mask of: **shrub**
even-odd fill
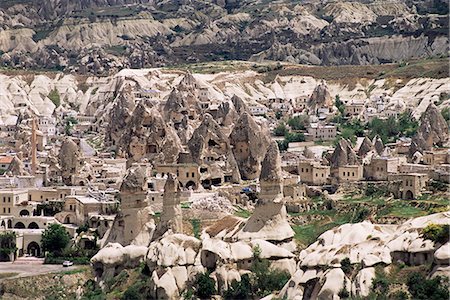
[[[200,238],[200,235],[201,223],[199,219],[192,219],[190,220],[193,230],[194,237],[199,238]]]
[[[303,133],[287,133],[285,136],[285,141],[289,142],[287,143],[296,142],[301,142],[305,141],[305,138]]]
[[[450,228],[450,224],[428,224],[422,231],[422,235],[424,239],[428,239],[433,241],[437,243],[444,244],[449,241]]]
[[[419,273],[412,273],[408,278],[407,285],[413,299],[422,300],[428,300],[449,299],[448,279],[443,277],[438,276],[432,279],[426,279],[425,276]]]
[[[251,280],[248,274],[244,274],[241,278],[241,282],[233,281],[231,285],[231,286],[228,290],[224,292],[224,298],[227,299],[246,299],[251,296],[252,292]]]
[[[277,136],[285,136],[288,132],[288,130],[285,124],[284,123],[280,123],[274,130],[274,135]]]
[[[48,94],[48,98],[54,103],[56,107],[59,107],[61,103],[60,99],[60,95],[57,89],[55,88]]]
[[[377,295],[387,295],[387,293],[389,289],[390,283],[386,275],[386,273],[382,270],[376,269],[375,273],[375,277],[372,281],[372,283],[371,290]]]
[[[209,298],[216,293],[215,284],[214,279],[210,278],[209,273],[204,273],[198,275],[195,282],[195,286],[197,287],[196,292],[196,296],[202,299],[206,299]]]
[[[139,285],[135,284],[134,284],[128,288],[124,293],[121,299],[124,300],[139,300],[144,299],[144,298],[141,292],[140,293]]]

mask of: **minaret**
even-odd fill
[[[32,118],[32,126],[31,147],[31,158],[32,162],[31,167],[32,171],[32,175],[34,175],[36,174],[37,162],[37,151],[36,146],[37,142],[36,133],[36,123],[34,118]]]

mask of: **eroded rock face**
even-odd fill
[[[357,154],[361,157],[363,157],[368,153],[373,150],[374,147],[372,143],[368,137],[364,137],[363,141],[360,146]]]
[[[315,110],[319,108],[327,107],[329,108],[333,106],[333,100],[326,84],[323,80],[321,83],[316,86],[310,98],[308,103],[309,107],[313,110]]]
[[[155,163],[172,163],[176,162],[178,155],[182,148],[180,140],[173,128],[166,123],[156,107],[150,108],[142,100],[135,108],[119,141],[118,145],[119,153],[124,152],[131,161],[139,161],[142,159],[147,159],[151,160]]]
[[[77,174],[81,167],[83,163],[82,159],[82,155],[78,146],[72,139],[66,138],[63,142],[61,148],[59,152],[59,162],[61,169],[61,173],[63,182],[67,185],[72,185],[72,177]]]
[[[8,169],[7,170],[7,174],[9,174],[15,176],[24,176],[31,175],[25,170],[25,166],[23,162],[16,156],[15,156],[11,162]]]
[[[358,160],[355,151],[354,151],[350,142],[344,139],[341,139],[335,149],[330,158],[330,164],[332,168],[335,168],[347,165],[352,165],[357,164]]]
[[[261,129],[249,113],[244,112],[239,119],[230,136],[230,142],[233,147],[233,153],[237,163],[242,179],[254,179],[259,176],[261,168],[261,163],[264,157],[269,142],[269,138]]]
[[[274,241],[284,241],[290,239],[295,235],[287,220],[287,214],[283,199],[283,183],[281,167],[281,160],[277,143],[273,140],[269,146],[262,164],[260,179],[261,190],[255,210],[252,215],[247,221],[242,229],[237,234],[238,239],[244,240],[251,239],[249,240],[260,239]]]
[[[122,181],[120,188],[120,192],[123,193],[133,193],[145,191],[145,186],[147,183],[147,179],[144,172],[141,168],[137,167],[133,167],[128,169],[126,174],[123,180]]]
[[[163,204],[163,210],[161,214],[161,219],[158,225],[155,233],[154,238],[158,238],[167,232],[171,233],[180,233],[183,231],[183,227],[182,212],[180,202],[180,190],[179,183],[174,174],[169,174],[164,187]]]
[[[410,150],[410,154],[413,154],[417,151],[422,152],[425,150],[430,150],[434,146],[442,146],[448,142],[449,136],[449,132],[447,123],[438,109],[432,102],[426,110],[422,115],[420,119],[420,125],[416,135],[413,137]]]
[[[201,124],[194,132],[188,144],[188,146],[194,162],[200,165],[200,168],[208,170],[205,172],[201,173],[201,180],[217,178],[222,178],[225,176],[231,176],[233,182],[240,182],[240,175],[228,137],[222,132],[221,127],[216,122],[211,115],[207,114],[206,113]]]
[[[124,128],[126,128],[128,118],[130,117],[133,111],[134,107],[134,103],[135,99],[130,86],[126,86],[117,97],[113,106],[109,114],[109,119],[107,127],[105,133],[105,142],[109,144],[114,145],[120,138],[123,133]]]
[[[381,138],[377,134],[373,139],[372,143],[373,143],[374,148],[376,151],[378,155],[382,155],[383,152],[385,147],[383,142]]]

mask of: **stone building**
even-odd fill
[[[181,164],[161,164],[156,166],[154,170],[156,174],[159,174],[162,178],[166,175],[172,174],[176,174],[176,178],[181,188],[191,189],[195,190],[199,187],[200,181],[199,166],[194,163],[185,163]]]
[[[343,166],[339,166],[336,171],[335,174],[339,182],[357,181],[362,180],[363,176],[363,166],[361,165],[347,165]]]
[[[300,161],[298,165],[298,173],[300,176],[301,182],[314,185],[322,185],[327,183],[330,175],[330,167],[328,166],[321,165],[318,161],[308,160],[306,161]]]
[[[415,173],[411,173],[407,174],[401,174],[402,185],[399,194],[399,198],[407,200],[417,199],[417,197],[421,196],[422,192],[426,185],[429,178],[427,174]]]
[[[308,134],[307,136],[310,140],[314,141],[318,141],[320,140],[325,141],[334,140],[336,137],[336,126],[334,125],[324,125],[317,123],[312,123],[307,129]]]
[[[361,114],[364,110],[364,102],[360,101],[350,101],[346,103],[344,109],[344,115],[347,116],[357,116]]]
[[[367,180],[383,181],[388,180],[388,174],[398,173],[400,165],[406,163],[406,157],[373,157],[368,165],[364,165],[364,178]]]
[[[423,163],[427,165],[435,166],[443,164],[450,163],[450,151],[447,149],[432,149],[434,150],[424,151],[423,154]]]

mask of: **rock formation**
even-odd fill
[[[372,143],[368,137],[364,137],[364,138],[359,148],[357,153],[359,157],[363,157],[368,153],[373,150],[374,147]]]
[[[425,150],[429,150],[435,146],[442,146],[448,142],[449,138],[449,132],[447,123],[438,109],[432,102],[426,110],[422,115],[420,119],[420,125],[415,136],[413,137],[410,150],[411,155],[418,151],[422,152]]]
[[[153,213],[148,206],[147,199],[147,178],[143,170],[139,167],[131,167],[128,170],[120,186],[121,210],[117,215],[108,236],[104,238],[105,242],[117,242],[123,245],[131,244],[141,246],[148,246],[153,237],[155,229],[155,225],[153,217]]]
[[[240,182],[240,176],[239,171],[234,157],[228,137],[222,132],[222,128],[218,125],[211,115],[206,114],[203,119],[201,124],[194,132],[188,143],[188,147],[192,156],[194,162],[200,165],[200,168],[207,170],[201,173],[201,180],[210,180],[214,178],[221,178],[222,181],[225,176],[231,176],[232,182]]]
[[[233,147],[233,153],[237,163],[242,179],[253,179],[258,178],[261,166],[261,161],[263,160],[269,141],[269,137],[262,133],[260,126],[258,126],[252,116],[245,112],[244,112],[239,119],[230,136],[230,142]]]
[[[14,157],[9,166],[9,167],[6,172],[7,174],[15,176],[24,176],[31,175],[25,170],[25,166],[23,162],[16,156],[14,156]]]
[[[78,172],[82,166],[83,162],[81,153],[79,148],[77,144],[73,140],[69,138],[65,138],[61,146],[59,153],[59,162],[61,169],[61,174],[64,184],[69,185],[73,185],[72,179]]]
[[[308,159],[315,159],[315,154],[308,148],[310,147],[305,146],[305,149],[303,151],[303,156]]]
[[[136,107],[133,112],[118,143],[118,149],[126,153],[131,161],[139,161],[144,158],[151,160],[155,163],[172,163],[176,162],[178,155],[182,148],[180,140],[173,128],[166,123],[156,107],[150,108],[142,100]]]
[[[269,146],[262,164],[260,179],[260,183],[261,189],[258,201],[255,210],[252,215],[247,221],[244,226],[237,234],[238,240],[248,240],[261,239],[282,242],[290,239],[295,235],[287,220],[287,214],[283,199],[283,182],[281,170],[281,161],[277,143],[273,141]]]
[[[347,165],[353,165],[358,163],[357,155],[356,154],[352,147],[350,142],[348,140],[342,139],[341,139],[335,149],[330,158],[330,164],[331,168],[335,168]]]
[[[313,111],[315,111],[320,108],[329,108],[333,106],[333,100],[326,84],[323,80],[322,82],[317,85],[314,90],[309,100],[308,105],[311,109]]]
[[[117,97],[109,114],[107,126],[105,133],[105,142],[108,144],[114,145],[119,139],[123,133],[123,131],[126,127],[128,119],[131,115],[133,111],[134,107],[134,102],[135,100],[130,86],[126,86],[120,93]]]
[[[180,204],[180,189],[178,181],[174,175],[169,173],[164,187],[163,204],[163,210],[161,214],[161,218],[154,235],[154,239],[163,236],[167,231],[171,234],[176,233],[183,233],[183,227],[182,212]]]
[[[381,138],[377,135],[373,138],[372,144],[373,143],[374,148],[379,156],[380,155],[383,153],[385,147],[383,142]]]

